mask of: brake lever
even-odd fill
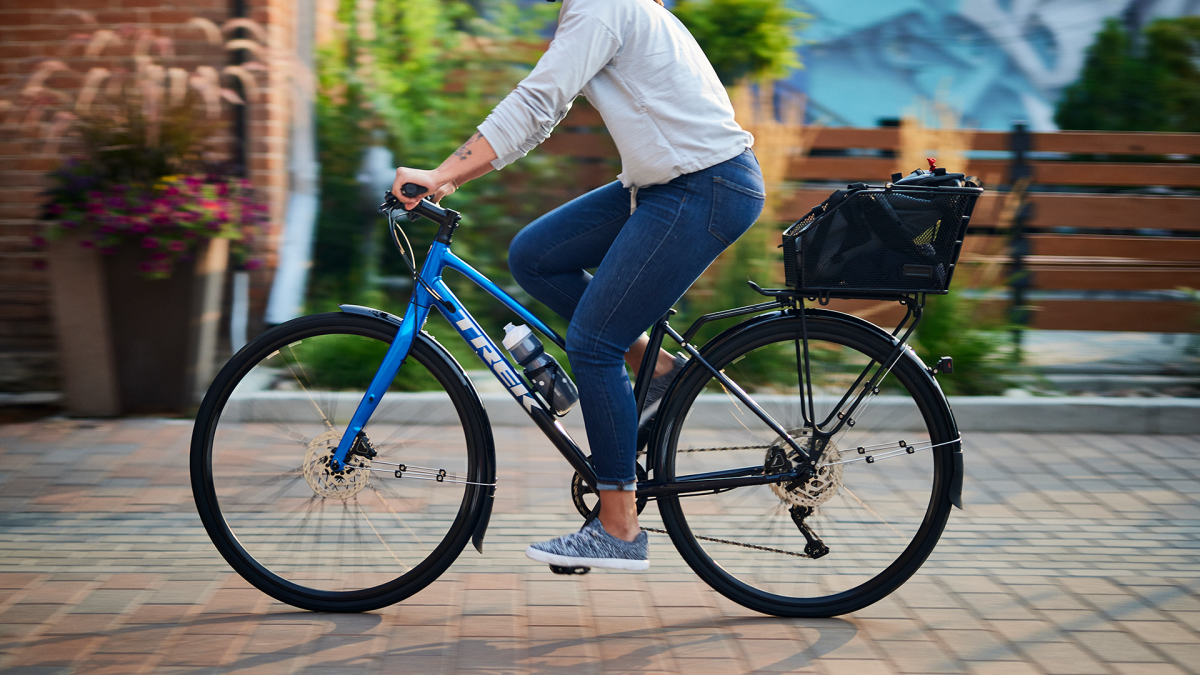
[[[385,214],[402,207],[402,205],[398,198],[388,189],[385,193],[383,203],[378,207],[378,211]]]
[[[384,201],[378,208],[379,212],[391,215],[390,214],[398,209],[404,210],[405,214],[410,222],[416,222],[421,216],[412,210],[405,210],[401,201],[388,189],[385,193]],[[417,187],[415,184],[408,183],[403,186],[402,191],[408,193],[410,186]],[[430,197],[426,196],[424,199],[428,201]],[[421,193],[417,192],[411,196]]]

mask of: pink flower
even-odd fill
[[[142,240],[141,245],[143,248],[150,249],[159,248],[159,240],[154,237],[144,237]]]
[[[39,235],[34,235],[36,236],[31,237],[31,242],[33,246],[40,248],[47,246],[48,242],[45,238]]]
[[[249,259],[245,262],[244,267],[245,270],[250,271],[257,269],[262,266],[262,260],[255,258],[253,259]]]
[[[185,241],[181,240],[173,240],[168,243],[168,248],[172,251],[179,252],[184,251],[187,245]]]
[[[181,194],[180,190],[176,186],[172,185],[167,187],[164,193],[166,197],[173,197],[177,196]]]
[[[88,249],[92,249],[96,246],[94,242],[90,240],[85,239],[80,241],[81,247]]]
[[[135,233],[143,233],[148,232],[151,228],[146,222],[142,221],[137,221],[132,224],[129,229]]]

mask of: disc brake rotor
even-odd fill
[[[343,433],[332,429],[321,434],[309,442],[303,466],[303,476],[315,493],[323,497],[345,500],[351,498],[367,486],[370,472],[370,460],[360,455],[351,455],[346,458],[345,467],[342,471],[334,472],[330,470],[328,464],[335,451]]]
[[[825,448],[816,464],[815,475],[804,483],[792,489],[786,484],[775,483],[770,485],[773,492],[783,501],[794,506],[813,508],[831,499],[837,492],[842,482],[842,464],[830,464],[837,461],[841,454],[831,440],[826,444]],[[779,449],[789,449],[783,439],[779,439],[768,449],[767,458]],[[798,454],[793,450],[788,453],[788,458],[794,463],[798,463]]]

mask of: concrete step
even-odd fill
[[[1020,432],[1200,434],[1200,399],[1182,398],[1086,397],[953,397],[950,402],[961,432]],[[229,419],[247,422],[313,421],[313,402],[305,392],[258,392],[230,399]],[[446,394],[425,392],[389,392],[381,403],[374,420],[395,423],[442,425],[455,422],[455,411]],[[915,429],[920,423],[909,398],[883,395],[876,397],[857,422],[860,429]],[[728,413],[729,397],[719,394],[701,395],[691,418],[709,428],[738,428],[741,418]],[[520,426],[533,425],[508,394],[489,393],[480,395],[493,426]],[[324,411],[336,411],[334,422],[346,422],[359,402],[360,394],[348,393],[318,393],[316,398]],[[798,410],[799,401],[797,397],[765,395],[755,398],[772,415],[792,419],[788,412]],[[575,409],[562,422],[569,428],[582,428],[582,415]],[[818,407],[832,403],[819,396]]]

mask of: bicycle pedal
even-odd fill
[[[592,569],[589,567],[566,567],[553,565],[549,565],[550,569],[554,574],[561,575],[581,575],[589,573]]]

